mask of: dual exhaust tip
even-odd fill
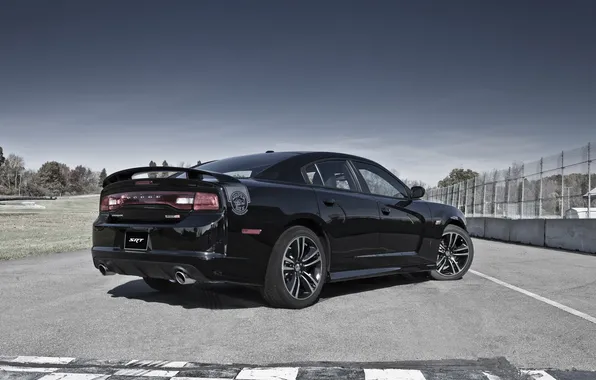
[[[174,276],[177,283],[182,285],[189,284],[193,284],[197,281],[187,276],[186,273],[181,270],[179,270],[175,272],[175,276]]]
[[[185,272],[181,270],[177,270],[175,273],[174,278],[177,283],[182,285],[193,284],[197,281],[193,279],[188,276]],[[100,272],[103,276],[112,275],[116,274],[114,273],[116,272],[111,271],[103,264],[98,264],[98,268]]]
[[[103,264],[99,264],[98,268],[101,274],[104,276],[110,275],[114,275],[116,273],[112,271],[111,271]]]

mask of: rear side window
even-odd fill
[[[348,166],[347,162],[343,160],[329,160],[306,166],[304,170],[309,184],[331,188],[357,191],[357,187]]]

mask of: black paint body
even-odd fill
[[[303,225],[313,230],[321,237],[328,259],[328,282],[397,273],[435,270],[438,247],[443,230],[450,222],[465,229],[465,219],[461,211],[451,206],[406,197],[401,199],[371,194],[365,186],[359,185],[360,192],[308,184],[302,170],[306,165],[331,159],[356,160],[374,165],[390,173],[371,160],[339,153],[317,152],[282,152],[259,154],[233,158],[232,166],[245,164],[253,167],[262,161],[264,168],[251,178],[241,179],[215,174],[217,181],[206,181],[201,170],[209,170],[210,162],[193,169],[173,168],[168,170],[185,170],[189,178],[152,178],[151,191],[200,191],[217,193],[221,200],[221,209],[216,211],[174,211],[169,206],[155,205],[126,206],[116,212],[100,212],[93,225],[92,256],[96,269],[101,264],[117,274],[172,279],[177,268],[186,271],[190,277],[202,282],[228,282],[259,286],[263,284],[272,247],[284,230],[293,225]],[[131,179],[132,174],[156,168],[135,168],[113,174],[106,179],[101,196],[150,188],[137,185],[138,179]],[[248,192],[250,200],[246,214],[234,214],[226,185],[243,187]],[[126,231],[149,231],[149,244],[146,251],[124,250]],[[165,214],[180,213],[180,219],[164,219]],[[261,230],[260,234],[244,234],[243,229]]]

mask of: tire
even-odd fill
[[[164,279],[144,277],[143,279],[148,286],[157,291],[167,293],[177,292],[183,289],[183,285]]]
[[[303,226],[293,226],[284,231],[278,239],[273,248],[269,260],[261,295],[270,306],[278,308],[299,309],[311,306],[317,302],[326,278],[327,258],[322,241],[313,231]],[[288,256],[294,257],[299,239],[304,239],[308,244],[308,249],[302,254],[302,259],[307,258],[295,269],[282,269],[282,263],[286,263],[286,268],[296,268],[295,262],[286,256],[286,250],[289,249]],[[290,291],[294,289],[299,278],[297,297],[292,295]],[[313,287],[313,281],[318,279],[318,283]],[[314,254],[312,258],[308,257]],[[286,278],[288,283],[286,286]],[[311,292],[309,287],[313,289]]]
[[[445,273],[445,268],[442,273],[438,264],[442,263],[442,258],[446,256],[440,252],[437,256],[437,268],[430,272],[430,276],[435,280],[443,281],[458,280],[462,278],[468,271],[472,264],[474,256],[474,248],[472,240],[467,231],[458,226],[450,224],[444,229],[441,240],[447,240],[449,235],[454,236],[459,236],[462,238],[457,238],[455,246],[451,248],[456,250],[455,255],[451,255],[452,259],[456,260],[458,264],[463,262],[460,258],[464,257],[463,242],[467,247],[467,259],[463,265],[460,265],[460,271],[455,274]],[[457,268],[450,264],[448,269],[452,271],[450,268]]]

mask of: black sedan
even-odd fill
[[[173,167],[139,167],[116,172],[105,179],[101,194],[98,217],[93,224],[92,255],[94,266],[104,275],[115,274],[139,276],[151,287],[160,291],[176,291],[188,284],[225,282],[257,287],[266,301],[273,307],[302,308],[316,303],[324,283],[393,274],[418,273],[439,280],[459,280],[471,267],[474,251],[463,213],[455,207],[422,200],[425,190],[420,187],[408,187],[388,170],[371,160],[348,154],[324,152],[269,152],[228,158],[201,164],[191,168]],[[165,171],[175,174],[163,176],[156,173]]]

